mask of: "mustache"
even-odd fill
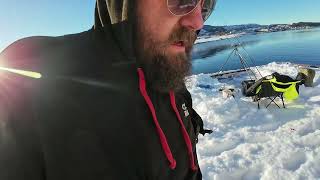
[[[173,31],[170,35],[168,39],[168,43],[171,44],[178,41],[183,41],[185,45],[185,46],[189,47],[193,46],[194,43],[197,37],[197,35],[195,31],[192,31],[184,27],[183,27],[173,30]]]

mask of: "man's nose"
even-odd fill
[[[204,22],[202,15],[202,12],[201,1],[196,8],[196,9],[192,10],[194,11],[190,13],[182,17],[181,16],[180,23],[181,25],[191,30],[197,31],[198,30],[202,29]]]

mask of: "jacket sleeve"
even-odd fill
[[[43,180],[44,178],[41,157],[39,139],[37,135],[34,121],[31,110],[31,104],[28,102],[28,98],[23,87],[24,82],[20,79],[10,73],[1,71],[0,74],[0,180]],[[0,56],[1,61],[0,64],[4,64],[8,65],[10,63],[3,61],[9,57],[13,57],[1,53]],[[8,50],[11,51],[12,47]]]
[[[39,139],[36,134],[34,125],[32,121],[32,117],[27,107],[31,105],[22,102],[14,102],[14,100],[10,101],[12,97],[7,93],[5,97],[2,93],[0,96],[0,180],[43,180],[43,172],[39,146],[38,139]]]

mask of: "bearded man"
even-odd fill
[[[0,180],[59,180],[146,179],[202,179],[196,153],[196,141],[199,133],[205,134],[202,120],[192,107],[191,97],[184,84],[184,78],[189,74],[191,65],[190,60],[191,49],[199,31],[215,6],[215,0],[96,0],[95,23],[92,29],[81,33],[56,37],[33,37],[20,40],[11,45],[0,54],[1,67],[0,80]]]

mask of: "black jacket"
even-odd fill
[[[146,91],[143,93],[143,71],[139,71],[133,57],[130,46],[125,47],[121,42],[122,35],[114,35],[118,27],[128,27],[127,23],[112,25],[97,19],[97,15],[101,18],[101,11],[106,11],[98,0],[96,12],[96,23],[94,28],[82,33],[57,37],[33,37],[17,41],[6,49],[0,55],[0,64],[6,68],[37,72],[41,73],[42,77],[38,79],[32,78],[15,71],[0,69],[0,180],[50,180],[137,179],[201,179],[201,173],[197,161],[195,145],[199,131],[202,127],[202,120],[193,109],[190,93],[185,89],[171,94],[155,92],[146,85]],[[187,142],[190,138],[192,153],[188,153]],[[197,169],[192,169],[192,156]],[[170,162],[170,151],[175,162]],[[148,104],[148,97],[153,105]],[[188,137],[183,132],[184,126]],[[179,123],[180,116],[183,126]],[[114,2],[125,3],[119,0]]]

